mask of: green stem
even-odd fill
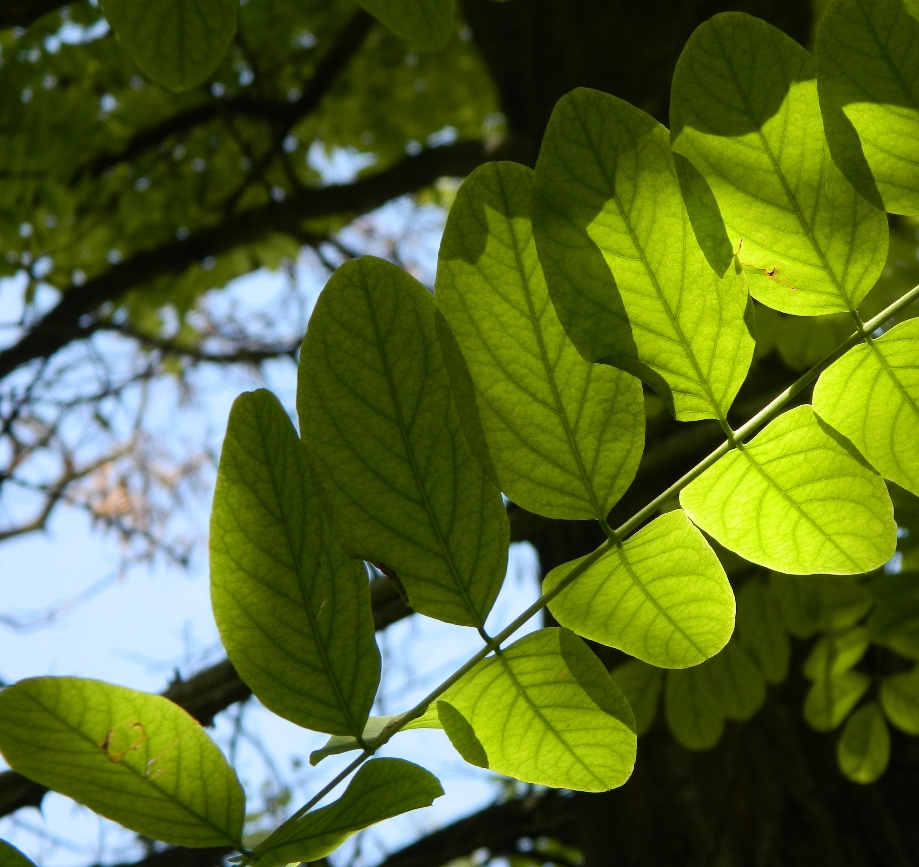
[[[431,704],[513,634],[612,548],[654,514],[663,503],[677,494],[733,448],[742,445],[744,439],[770,420],[791,400],[841,356],[919,296],[919,286],[916,286],[849,337],[836,349],[787,388],[751,419],[733,433],[733,440],[724,442],[692,469],[613,532],[605,522],[600,523],[609,538],[590,554],[584,558],[552,589],[544,593],[507,626],[492,638],[458,670],[435,688],[412,708],[385,727],[379,736],[364,747],[363,752],[294,814],[293,819],[301,817],[349,776],[409,722],[422,716]],[[258,847],[252,855],[258,856]]]

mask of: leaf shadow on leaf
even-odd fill
[[[815,412],[814,417],[821,430],[842,448],[857,462],[864,468],[874,473],[878,472],[864,457],[861,453],[848,438],[827,423]]]
[[[862,196],[879,209],[886,210],[884,203],[864,153],[863,145],[854,126],[841,107],[824,98],[819,101],[829,149],[834,162],[849,182]]]
[[[697,241],[711,267],[722,278],[733,263],[734,252],[720,208],[708,182],[695,166],[681,154],[673,151],[673,157],[680,186],[688,216]]]

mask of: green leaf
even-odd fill
[[[353,736],[332,736],[321,749],[311,752],[310,757],[310,764],[314,766],[329,756],[340,754],[362,748],[362,744]],[[363,741],[368,743],[373,741],[380,736],[386,727],[403,717],[406,714],[391,714],[393,715],[373,716],[369,717],[361,735]],[[433,722],[433,714],[411,720],[401,726],[401,731],[410,730],[414,728],[436,728],[440,726]]]
[[[845,776],[852,781],[861,784],[871,784],[882,776],[888,764],[890,755],[890,735],[880,708],[875,702],[870,702],[857,710],[847,721],[837,746],[837,755],[839,766]]]
[[[869,337],[867,341],[853,348],[821,375],[814,391],[813,406],[818,415],[848,438],[881,474],[919,496],[919,319],[912,319],[898,325],[877,339]]]
[[[5,841],[0,840],[0,867],[36,867],[36,865],[21,852],[17,849]]]
[[[246,798],[235,774],[211,739],[189,714],[163,697],[92,680],[68,677],[42,677],[23,680],[0,692],[0,751],[14,771],[69,797],[136,832],[171,844],[188,847],[239,846]]]
[[[816,42],[819,95],[835,162],[867,197],[880,197],[887,212],[919,215],[919,70],[915,63],[915,47],[919,34],[919,7],[914,0],[836,0],[821,19]]]
[[[569,336],[584,358],[613,365],[636,375],[658,392],[679,420],[724,417],[747,372],[755,345],[746,318],[748,299],[744,278],[732,272],[722,281],[711,270],[693,236],[677,182],[666,129],[644,112],[610,95],[581,88],[559,99],[548,125],[537,164],[537,216],[534,231],[551,298]]]
[[[435,799],[443,795],[443,789],[435,776],[418,765],[400,759],[382,758],[368,760],[358,771],[341,797],[331,804],[285,822],[253,851],[251,862],[255,867],[270,867],[292,863],[316,861],[331,853],[356,832],[389,818],[431,805]]]
[[[361,6],[373,15],[400,37],[411,41],[426,49],[438,49],[445,46],[453,30],[454,0],[358,0]]]
[[[870,645],[868,631],[863,627],[858,627],[844,631],[831,633],[818,640],[805,661],[803,669],[805,676],[813,680],[825,679],[850,671],[862,658]]]
[[[528,635],[483,661],[443,694],[437,708],[439,719],[458,751],[478,764],[526,782],[581,791],[605,791],[622,785],[632,773],[636,751],[635,718],[625,698],[598,659],[578,637],[566,629],[546,628]],[[473,732],[478,748],[469,737]]]
[[[106,17],[137,66],[150,78],[176,91],[188,89],[201,83],[211,75],[230,47],[237,27],[238,0],[104,0],[102,5]]]
[[[856,671],[848,671],[818,680],[813,683],[805,699],[804,712],[805,719],[817,731],[829,731],[837,727],[848,715],[864,694],[870,685],[871,680],[866,674]]]
[[[639,737],[647,731],[654,721],[663,683],[663,671],[659,668],[636,659],[622,664],[611,672],[612,677],[633,710],[636,722],[636,733]]]
[[[856,581],[842,577],[819,575],[805,577],[771,573],[769,585],[779,602],[784,623],[789,632],[797,638],[808,638],[818,631],[836,631],[846,629],[858,623],[872,607],[872,599],[865,587]]]
[[[465,423],[480,424],[502,492],[528,511],[554,518],[603,520],[633,480],[642,452],[645,413],[640,382],[625,373],[585,362],[566,335],[552,305],[534,244],[531,221],[534,173],[523,165],[501,161],[479,167],[465,180],[450,211],[440,249],[435,296],[438,307],[455,338],[474,388],[473,407],[454,390]],[[460,374],[450,371],[454,383]]]
[[[891,558],[896,548],[896,529],[891,502],[883,480],[827,433],[809,406],[801,406],[779,416],[749,443],[728,453],[680,492],[680,503],[694,522],[724,546],[757,564],[791,574],[855,574],[878,568]]]
[[[782,683],[787,676],[791,652],[791,643],[782,618],[782,612],[779,600],[767,584],[758,577],[748,581],[737,594],[737,628],[735,634],[740,642],[749,652],[758,665],[766,681],[771,684]]]
[[[762,673],[750,654],[736,641],[730,641],[721,653],[706,662],[699,670],[709,681],[711,691],[723,714],[726,718],[739,721],[749,720],[764,703],[766,694],[766,682]]]
[[[368,257],[346,263],[334,273],[315,306],[301,354],[298,401],[301,431],[331,504],[343,545],[351,555],[386,566],[397,574],[415,610],[448,622],[481,627],[500,588],[505,572],[509,531],[502,498],[471,451],[460,427],[435,329],[435,308],[432,296],[404,271],[382,260]]]
[[[360,736],[374,699],[380,675],[380,657],[375,642],[367,574],[362,562],[348,558],[333,537],[307,464],[305,451],[283,407],[272,393],[262,390],[240,396],[233,406],[222,451],[211,519],[211,591],[214,614],[228,655],[245,682],[269,709],[307,729]]]
[[[919,668],[910,672],[891,675],[882,678],[880,686],[880,700],[885,713],[892,724],[905,733],[914,736],[919,735]]]
[[[782,361],[786,366],[795,371],[804,372],[822,361],[846,339],[855,332],[855,323],[850,314],[837,313],[824,316],[783,316],[774,313],[779,319],[775,337],[775,345]],[[761,318],[762,307],[757,316],[758,326]]]
[[[907,658],[919,660],[919,575],[913,572],[905,572],[894,575],[882,575],[870,583],[869,590],[876,600],[876,606],[867,623],[872,642],[882,645]]]
[[[735,605],[732,590],[719,560],[701,534],[680,509],[663,514],[619,546],[615,546],[548,604],[555,620],[584,637],[620,649],[657,667],[683,668],[697,664],[717,653],[727,642],[733,630]],[[544,592],[550,591],[584,558],[554,568],[542,583]]]
[[[664,697],[667,722],[673,736],[681,745],[691,750],[706,750],[715,746],[723,733],[724,717],[718,697],[714,693],[712,681],[703,665],[692,668],[667,672]]]
[[[818,315],[854,309],[879,278],[886,259],[888,230],[885,213],[858,194],[830,159],[818,99],[813,58],[806,50],[776,28],[741,12],[719,14],[697,28],[685,47],[675,70],[671,106],[672,138],[687,204],[699,240],[719,272],[727,268],[735,250],[750,279],[750,293],[764,304],[791,314]]]

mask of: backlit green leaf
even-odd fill
[[[689,211],[699,240],[719,272],[727,269],[735,252],[746,267],[752,295],[765,304],[788,313],[813,315],[852,310],[874,285],[885,264],[888,231],[885,213],[858,194],[830,159],[819,106],[813,59],[807,51],[773,26],[740,12],[721,13],[698,27],[683,50],[674,75],[671,110],[673,144]]]
[[[464,182],[449,213],[440,250],[435,300],[459,347],[475,389],[473,406],[465,406],[457,388],[457,404],[466,424],[480,423],[502,492],[524,509],[553,518],[604,518],[633,480],[643,448],[644,404],[638,379],[611,368],[586,363],[568,339],[551,303],[533,239],[531,221],[534,173],[522,165],[501,161],[477,168]]]
[[[311,862],[325,857],[356,832],[389,818],[428,806],[444,792],[437,778],[420,766],[400,759],[383,758],[369,760],[360,768],[341,797],[329,805],[289,820],[283,824],[254,850],[251,862],[256,867],[273,867],[290,863]]]
[[[764,703],[766,692],[766,683],[763,675],[753,658],[738,641],[731,641],[721,652],[700,667],[700,672],[709,679],[711,690],[721,711],[726,718],[739,721],[749,720]]]
[[[307,442],[330,502],[343,545],[350,554],[388,567],[397,574],[414,609],[447,622],[481,626],[500,588],[505,571],[509,530],[502,498],[471,451],[460,427],[435,329],[435,308],[432,296],[402,269],[381,260],[368,257],[343,264],[330,280],[316,304],[301,354],[298,405],[303,441]]]
[[[605,362],[637,375],[658,392],[680,420],[716,418],[727,411],[748,370],[754,345],[745,317],[748,301],[745,280],[732,272],[722,281],[713,273],[694,238],[681,197],[665,128],[644,112],[610,95],[580,88],[558,101],[548,126],[537,163],[537,216],[533,227],[551,297],[568,334],[585,359]]]
[[[880,687],[880,699],[884,712],[892,724],[902,731],[910,735],[919,735],[919,668],[909,672],[890,675],[882,679]]]
[[[583,791],[605,791],[622,785],[631,774],[636,754],[635,718],[623,695],[597,658],[577,636],[566,629],[546,628],[530,634],[482,662],[443,695],[437,709],[441,725],[464,757],[469,757],[475,749],[469,732],[473,733],[482,752],[471,756],[484,766],[483,755],[490,769],[530,783]],[[457,713],[444,711],[444,703]]]
[[[344,753],[362,748],[362,744],[353,736],[332,736],[321,749],[314,751],[310,754],[310,764],[315,766],[324,759],[330,756]],[[362,733],[363,742],[371,742],[380,736],[385,728],[401,718],[405,714],[391,714],[393,715],[373,716],[369,717]],[[433,722],[434,714],[433,713],[414,719],[402,725],[400,730],[409,730],[415,728],[424,728],[439,727]]]
[[[872,642],[887,647],[906,658],[919,659],[919,576],[914,572],[905,572],[894,575],[882,575],[870,583],[869,590],[877,602],[867,623]]]
[[[307,464],[305,451],[284,409],[272,393],[262,390],[238,397],[231,413],[220,463],[211,521],[211,593],[215,618],[230,659],[257,696],[269,709],[306,728],[338,734],[360,735],[369,714],[379,680],[381,659],[375,643],[367,574],[362,562],[346,557],[335,540]]]
[[[873,701],[855,711],[847,721],[837,746],[837,755],[839,766],[846,777],[856,783],[865,784],[873,783],[880,778],[886,769],[890,755],[890,735],[880,707]]]
[[[818,631],[836,631],[846,629],[858,623],[872,607],[872,599],[865,587],[856,581],[845,577],[825,575],[801,576],[772,573],[768,585],[778,600],[785,626],[791,634],[798,638],[808,638]]]
[[[636,735],[641,736],[650,728],[656,716],[663,682],[663,671],[636,658],[620,665],[611,672],[612,678],[622,692],[632,709],[636,720]]]
[[[804,712],[805,719],[817,731],[828,731],[834,729],[845,719],[867,690],[870,684],[870,679],[866,674],[856,671],[849,671],[826,678],[821,678],[813,683],[805,699]]]
[[[680,509],[663,514],[619,546],[615,546],[548,604],[557,622],[588,638],[619,649],[656,666],[675,669],[695,665],[717,653],[729,639],[734,625],[734,598],[728,579],[715,553]],[[580,560],[554,568],[545,579],[543,588],[546,592],[555,587]]]
[[[0,750],[11,767],[25,776],[75,800],[134,831],[165,842],[187,847],[240,846],[245,798],[235,774],[215,744],[195,720],[168,699],[97,681],[68,677],[43,677],[23,680],[0,692]]]
[[[825,431],[809,406],[801,406],[778,417],[748,444],[725,455],[682,491],[679,500],[691,519],[724,546],[755,563],[791,574],[856,574],[880,567],[893,555],[896,545],[896,526],[885,482]]]
[[[878,471],[888,478],[915,494],[919,494],[919,319],[909,319],[878,338],[871,338],[852,349],[822,374],[814,390],[813,405],[818,415],[848,438]]]
[[[106,17],[135,63],[150,78],[174,90],[184,90],[199,84],[211,74],[229,49],[237,27],[238,0],[105,0],[102,4]]]
[[[866,196],[880,197],[886,210],[902,214],[919,214],[919,67],[915,62],[915,48],[919,35],[919,5],[913,0],[836,0],[823,16],[817,35],[817,63],[820,100],[835,161]]]
[[[815,680],[826,679],[843,673],[854,667],[863,657],[869,646],[868,632],[863,626],[847,630],[828,634],[816,643],[805,661],[804,668],[805,677]]]
[[[454,0],[357,0],[363,7],[399,36],[416,43],[423,48],[432,49],[442,48],[448,40],[453,28]]]
[[[693,750],[706,750],[714,746],[721,737],[724,724],[724,715],[713,689],[712,680],[705,671],[703,665],[692,668],[667,672],[665,687],[665,708],[668,725],[675,739],[686,748]]]
[[[780,316],[775,335],[775,345],[782,362],[794,371],[806,371],[820,362],[833,351],[847,338],[855,332],[855,324],[851,315],[842,313],[823,316],[804,317],[800,316]],[[764,317],[758,314],[757,319],[758,326]]]
[[[782,619],[780,602],[769,586],[758,577],[746,582],[737,595],[737,624],[736,635],[739,641],[750,653],[758,665],[768,683],[775,684],[781,683],[787,675],[791,652],[791,643]]]
[[[0,867],[35,867],[34,863],[16,848],[4,841],[0,839]]]

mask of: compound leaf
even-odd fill
[[[0,867],[36,867],[36,865],[21,852],[17,849],[5,841],[0,840]]]
[[[880,778],[886,769],[890,755],[890,736],[881,708],[874,702],[870,702],[854,712],[847,721],[837,745],[837,757],[840,768],[845,776],[852,781],[861,784],[870,784]]]
[[[358,0],[360,5],[400,37],[413,42],[426,49],[438,49],[444,47],[453,31],[454,0]]]
[[[137,66],[152,79],[176,91],[184,90],[200,84],[213,72],[228,50],[236,31],[239,0],[104,0],[102,5],[106,17]]]
[[[679,420],[724,417],[747,372],[755,345],[745,318],[748,302],[745,279],[732,271],[722,281],[712,272],[692,233],[677,181],[666,129],[644,112],[610,95],[579,88],[558,101],[546,130],[537,165],[536,241],[552,300],[572,341],[585,358],[614,365],[638,376],[658,392]]]
[[[256,867],[273,867],[284,864],[315,861],[325,857],[356,832],[389,818],[431,805],[435,799],[443,795],[443,789],[435,776],[420,766],[400,759],[381,758],[368,760],[358,771],[341,797],[333,803],[298,817],[293,817],[283,824],[253,851],[251,863]]]
[[[632,773],[636,751],[635,718],[622,693],[598,659],[575,634],[566,629],[548,628],[534,632],[485,660],[444,693],[437,707],[440,722],[460,753],[477,764],[526,782],[581,791],[605,791],[622,785]]]
[[[919,215],[919,70],[914,53],[919,31],[919,5],[913,0],[838,0],[832,3],[820,22],[816,43],[819,96],[834,160],[867,198],[879,198],[888,212]]]
[[[456,389],[458,407],[467,424],[480,423],[502,492],[523,508],[552,518],[603,519],[631,483],[641,457],[644,428],[644,403],[639,382],[628,374],[584,361],[568,338],[552,305],[537,256],[531,225],[534,172],[522,165],[502,161],[477,168],[464,182],[450,211],[440,250],[436,287],[436,303],[458,345],[474,387],[474,406],[465,406]]]
[[[805,719],[817,731],[829,731],[837,727],[848,715],[864,694],[870,685],[871,680],[869,676],[859,671],[848,671],[817,680],[813,683],[805,699],[804,712]]]
[[[380,657],[375,642],[367,574],[362,562],[346,557],[334,537],[309,470],[304,449],[283,407],[272,393],[262,390],[240,396],[233,405],[221,457],[211,519],[211,594],[215,617],[228,655],[245,682],[269,709],[307,729],[360,736],[374,699],[380,675]]]
[[[814,315],[853,310],[876,282],[885,264],[888,235],[886,215],[857,192],[830,159],[819,105],[813,59],[807,51],[776,28],[746,14],[733,12],[718,14],[697,28],[685,47],[675,70],[671,106],[672,138],[687,204],[698,238],[720,273],[730,266],[735,251],[748,272],[751,294],[765,304],[788,313]]]
[[[819,416],[847,437],[881,474],[919,496],[919,319],[909,319],[878,338],[869,337],[866,342],[853,348],[821,374],[814,391],[813,406]]]
[[[67,796],[134,831],[171,844],[188,847],[239,846],[246,800],[236,775],[212,740],[189,714],[165,698],[98,681],[69,677],[42,677],[23,680],[0,692],[0,751],[14,771]]]
[[[507,558],[508,524],[501,496],[470,449],[462,431],[437,338],[433,297],[416,281],[398,267],[370,256],[340,266],[319,297],[302,348],[298,392],[298,408],[302,433],[330,501],[344,548],[353,556],[384,565],[398,576],[415,610],[448,622],[482,626],[503,581]]]
[[[675,739],[686,748],[692,750],[706,750],[712,748],[720,739],[724,725],[724,714],[713,688],[712,680],[702,665],[691,668],[667,672],[664,695],[666,716],[669,728]]]
[[[749,443],[728,453],[680,492],[680,503],[694,522],[724,546],[752,562],[791,574],[858,574],[880,567],[893,555],[896,545],[896,529],[891,502],[884,481],[826,432],[809,406],[801,406],[779,416]]]
[[[639,737],[647,731],[654,721],[663,684],[663,673],[661,669],[637,659],[624,663],[613,670],[611,676],[632,708],[636,722],[636,733]]]
[[[780,602],[769,586],[759,578],[754,578],[746,583],[737,594],[737,624],[736,635],[739,641],[750,653],[758,665],[768,683],[775,684],[781,683],[787,675],[791,652],[791,643],[783,621]]]
[[[892,724],[902,731],[910,735],[919,735],[919,668],[910,672],[894,674],[882,678],[880,686],[880,700],[885,714]]]
[[[560,624],[587,638],[620,649],[657,667],[682,668],[697,664],[717,653],[727,642],[733,630],[735,605],[732,590],[716,554],[680,509],[662,515],[620,545],[611,549],[549,603],[549,609]],[[556,586],[582,560],[576,560],[553,569],[544,579],[544,593]]]

